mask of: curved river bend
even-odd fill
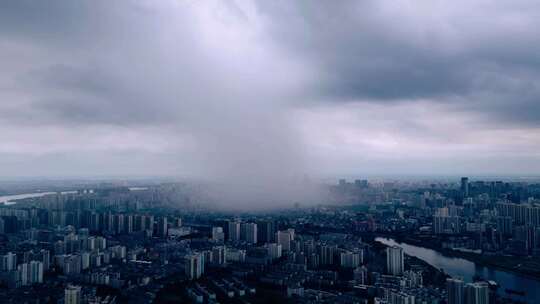
[[[496,281],[499,285],[498,293],[502,296],[531,303],[540,303],[540,281],[529,278],[525,276],[489,267],[478,265],[468,260],[461,258],[447,257],[436,251],[429,249],[404,243],[397,243],[394,239],[378,237],[375,240],[388,246],[401,246],[406,254],[420,258],[431,265],[439,269],[443,269],[446,273],[453,277],[460,277],[467,282],[471,282],[475,275],[479,276],[486,280],[491,280]],[[510,295],[505,292],[505,289],[509,289],[526,292],[526,296],[514,295]]]

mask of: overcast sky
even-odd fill
[[[540,1],[403,1],[193,1],[183,0],[143,1],[46,1],[0,0],[0,177],[21,176],[162,175],[272,180],[293,176],[386,175],[399,174],[434,175],[531,174],[540,173]]]

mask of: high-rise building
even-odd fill
[[[415,302],[415,296],[402,291],[390,291],[388,298],[388,304],[414,304]]]
[[[84,270],[88,269],[90,266],[90,253],[88,252],[82,252],[81,255],[81,269]]]
[[[127,215],[125,216],[124,217],[124,228],[126,233],[129,234],[133,233],[133,225],[134,227],[133,215]]]
[[[368,284],[368,271],[366,267],[364,266],[356,268],[353,272],[353,275],[354,279],[357,284],[366,285]]]
[[[282,245],[275,243],[269,243],[268,245],[267,243],[268,256],[272,259],[277,259],[281,257],[282,255]]]
[[[464,304],[464,284],[463,280],[459,279],[450,278],[446,280],[446,285],[448,297],[448,304]]]
[[[337,245],[322,244],[318,246],[318,254],[320,257],[319,261],[320,265],[333,265],[334,263],[334,258],[336,255],[338,251],[338,249]]]
[[[77,304],[81,303],[81,287],[79,286],[68,285],[65,289],[64,304]]]
[[[513,229],[513,221],[511,216],[498,216],[496,220],[497,224],[497,231],[499,231],[502,235],[507,236],[508,236],[512,235]]]
[[[289,251],[291,247],[290,246],[293,237],[288,229],[283,231],[278,231],[276,234],[277,243],[281,245],[282,246],[282,250],[287,251]]]
[[[168,233],[168,226],[167,217],[160,217],[158,221],[158,228],[157,230],[158,236],[163,237],[167,237]]]
[[[240,223],[236,221],[229,221],[228,224],[228,240],[231,241],[235,242],[240,240]]]
[[[31,261],[29,264],[29,277],[28,279],[30,284],[44,283],[43,282],[43,272],[44,268],[43,267],[43,263],[38,261]]]
[[[212,240],[216,242],[224,242],[224,235],[223,228],[221,227],[213,227],[212,230]]]
[[[200,278],[204,272],[204,259],[202,254],[200,253],[192,253],[194,254],[187,255],[185,258],[185,272],[188,279],[193,280]]]
[[[257,224],[253,223],[243,223],[242,222],[240,231],[241,233],[241,240],[245,241],[250,244],[256,244],[257,242]]]
[[[287,229],[287,230],[291,237],[291,241],[295,240],[295,230],[291,228]]]
[[[403,274],[404,268],[404,255],[402,247],[394,246],[393,247],[389,247],[386,249],[387,257],[387,272],[392,275],[399,275]]]
[[[137,231],[145,231],[146,229],[146,219],[145,215],[136,215],[134,221],[134,230]]]
[[[362,261],[362,254],[361,250],[356,252],[342,252],[340,255],[340,263],[341,267],[350,268],[355,268],[361,265]]]
[[[102,237],[96,237],[95,240],[95,246],[97,250],[101,251],[106,249],[107,245],[107,243],[106,238]]]
[[[462,177],[461,180],[461,192],[464,198],[465,197],[469,197],[469,181],[468,177]]]
[[[276,227],[275,223],[272,221],[268,220],[265,220],[257,222],[257,232],[258,236],[257,239],[259,243],[270,243],[275,241]]]
[[[155,222],[154,217],[153,215],[149,215],[145,216],[145,225],[144,225],[149,236],[152,236],[153,234]]]
[[[24,264],[20,264],[17,266],[17,270],[18,280],[21,286],[26,286],[30,284],[29,281],[29,267],[27,263],[22,263]]]
[[[465,304],[489,304],[489,291],[488,284],[484,282],[477,282],[473,283],[469,283],[465,285]]]
[[[17,255],[13,253],[9,252],[7,254],[0,256],[0,270],[4,271],[8,271],[15,270],[17,266]]]
[[[40,249],[41,260],[43,264],[43,269],[44,271],[48,271],[50,267],[50,254],[49,250],[43,249],[41,251]]]
[[[211,260],[212,264],[217,265],[224,265],[226,262],[226,247],[224,246],[215,246],[212,248],[211,255],[212,259]]]

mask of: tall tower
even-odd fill
[[[285,230],[283,231],[278,231],[276,234],[277,243],[282,246],[282,250],[287,251],[291,250],[290,249],[291,241],[293,240],[293,236],[289,230]]]
[[[464,284],[463,280],[459,279],[448,278],[446,282],[448,297],[448,304],[463,304],[464,302]]]
[[[389,247],[386,249],[387,257],[387,272],[392,275],[399,275],[403,274],[404,268],[404,255],[402,247],[394,246],[393,247]]]
[[[469,197],[469,181],[468,177],[462,177],[461,180],[461,190],[463,197]]]
[[[65,290],[65,294],[64,303],[67,304],[77,304],[81,303],[81,287],[79,286],[68,285]]]
[[[477,282],[475,283],[470,283],[466,284],[465,289],[465,304],[489,304],[489,291],[487,283],[483,282]]]
[[[194,253],[185,257],[185,271],[186,275],[190,280],[194,280],[200,278],[204,272],[204,257],[202,254],[198,253]]]
[[[251,244],[256,244],[257,242],[257,224],[253,223],[242,223],[241,226],[241,239]]]
[[[235,242],[240,240],[240,223],[236,221],[229,221],[228,224],[228,240],[231,241]]]

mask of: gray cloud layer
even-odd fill
[[[460,110],[478,112],[489,115],[499,123],[528,124],[538,126],[539,118],[540,37],[538,33],[540,5],[532,1],[518,1],[511,5],[495,1],[481,1],[473,3],[466,1],[415,3],[408,1],[349,1],[314,3],[314,2],[259,2],[263,14],[267,14],[272,21],[271,36],[298,58],[320,67],[319,82],[313,83],[314,97],[332,101],[355,101],[366,99],[382,102],[418,99],[429,99],[435,102],[447,103]]]
[[[274,191],[287,191],[288,179],[305,175],[364,174],[401,174],[536,173],[540,168],[540,87],[540,5],[533,1],[516,1],[511,4],[493,1],[416,2],[402,1],[341,1],[337,2],[265,1],[220,2],[216,1],[45,1],[1,1],[0,6],[0,134],[3,175],[173,174],[215,178],[221,180],[254,181],[258,184],[281,184]]]

